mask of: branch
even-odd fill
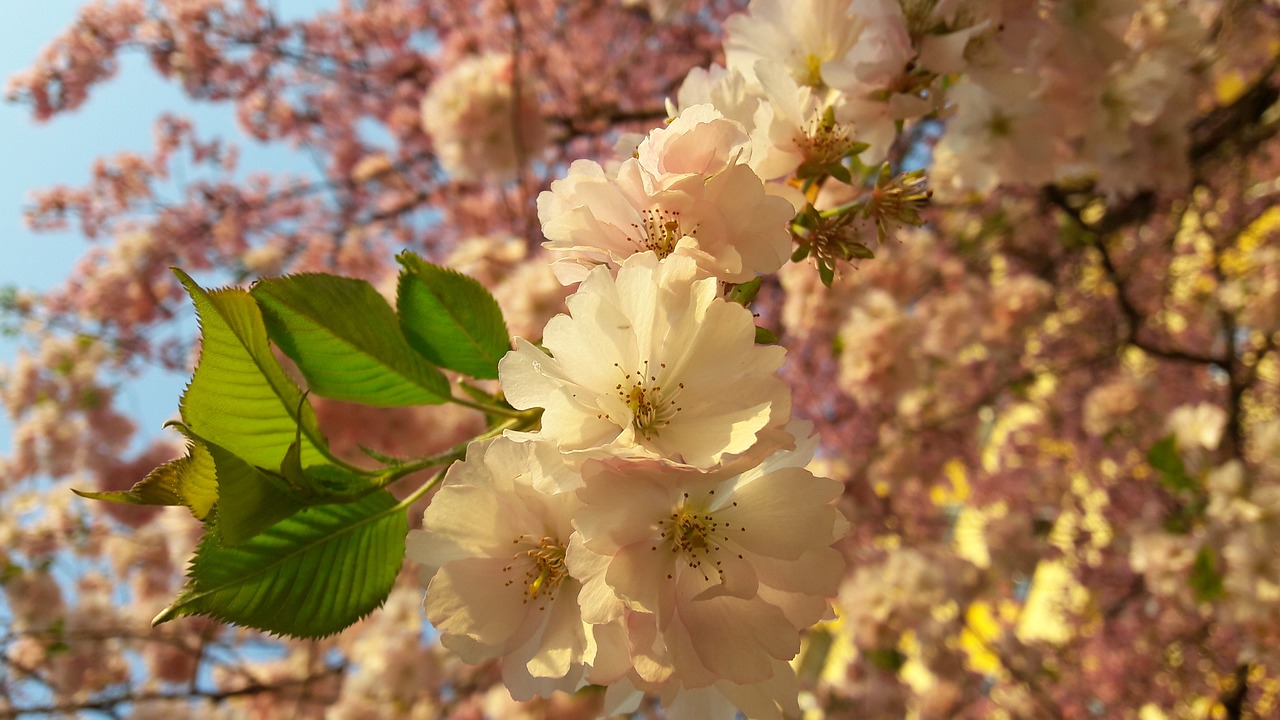
[[[1043,195],[1049,202],[1069,216],[1076,224],[1090,236],[1090,245],[1098,250],[1104,271],[1115,289],[1119,307],[1126,320],[1126,331],[1123,341],[1152,355],[1169,360],[1206,365],[1222,365],[1230,359],[1174,348],[1170,348],[1142,339],[1139,334],[1147,319],[1131,299],[1126,280],[1119,271],[1107,247],[1108,236],[1130,223],[1149,216],[1154,209],[1155,196],[1147,193],[1137,195],[1107,213],[1096,222],[1090,223],[1083,220],[1081,208],[1059,187],[1051,185],[1043,188]]]
[[[54,703],[47,705],[0,709],[0,719],[18,718],[23,716],[64,714],[86,711],[111,712],[119,705],[150,702],[205,700],[215,703],[238,697],[272,693],[291,687],[305,686],[325,677],[342,675],[347,669],[346,664],[329,667],[322,672],[302,678],[294,678],[268,684],[256,683],[234,689],[217,691],[155,692],[131,693],[80,702]],[[320,699],[326,704],[333,701]]]
[[[1234,674],[1234,683],[1230,691],[1224,694],[1220,701],[1225,711],[1225,719],[1230,720],[1243,720],[1244,704],[1248,691],[1248,677],[1250,670],[1250,665],[1244,662],[1236,667]]]
[[[1188,155],[1193,164],[1207,158],[1232,139],[1240,139],[1244,144],[1241,155],[1276,132],[1276,125],[1261,126],[1257,125],[1267,110],[1280,100],[1280,56],[1277,56],[1260,74],[1256,82],[1229,105],[1214,109],[1193,123],[1191,127],[1192,144]],[[1249,133],[1250,128],[1259,127],[1263,132]]]

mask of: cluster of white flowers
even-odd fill
[[[508,54],[489,54],[463,60],[433,82],[422,102],[423,127],[433,140],[436,155],[445,171],[459,180],[504,180],[515,176],[521,165],[544,149],[546,136],[545,123],[538,111],[536,90],[528,79],[519,77]]]
[[[1093,177],[1106,193],[1130,193],[1154,183],[1166,187],[1181,187],[1187,176],[1187,127],[1194,117],[1196,85],[1204,78],[1196,69],[1205,31],[1192,6],[1177,0],[1114,0],[1104,3],[1068,2],[1043,4],[1004,0],[937,3],[936,19],[972,34],[976,42],[964,44],[953,71],[963,69],[967,74],[948,91],[956,111],[935,151],[934,179],[939,193],[989,192],[1002,183],[1040,184]]]
[[[545,408],[538,433],[513,433],[471,445],[464,461],[452,467],[424,517],[424,530],[410,535],[408,554],[427,567],[427,613],[443,644],[471,663],[501,657],[504,682],[517,700],[575,689],[585,683],[611,686],[607,703],[615,710],[649,693],[661,698],[673,717],[733,716],[739,708],[757,718],[796,712],[797,680],[789,662],[799,650],[800,632],[827,615],[845,562],[833,546],[846,524],[832,504],[843,486],[804,470],[816,446],[804,424],[790,421],[789,389],[775,374],[784,357],[781,347],[755,345],[751,312],[719,296],[720,284],[688,256],[644,251],[623,259],[615,274],[607,264],[594,267],[567,303],[571,314],[554,317],[546,327],[543,350],[521,339],[498,366],[508,400],[517,408]]]

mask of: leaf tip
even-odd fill
[[[189,287],[195,284],[195,282],[182,268],[175,266],[170,266],[170,270],[179,280],[184,285]]]
[[[151,627],[156,627],[171,620],[175,619],[180,616],[180,612],[175,604],[168,606],[162,610],[151,620]]]

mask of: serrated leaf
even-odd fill
[[[445,403],[450,394],[448,379],[412,350],[402,334],[396,313],[372,285],[365,281],[316,273],[261,280],[250,292],[260,305],[270,337],[281,350],[297,364],[311,391],[324,397],[382,407]]]
[[[225,546],[234,546],[248,541],[276,523],[300,511],[308,504],[296,491],[292,491],[281,478],[247,462],[224,448],[215,444],[207,443],[208,450],[216,468],[219,491],[219,499],[214,518],[214,527],[218,540]]]
[[[1200,489],[1195,479],[1190,476],[1180,455],[1177,448],[1176,437],[1171,434],[1158,441],[1150,450],[1147,455],[1148,464],[1157,471],[1161,484],[1173,491],[1186,491],[1195,492]]]
[[[188,447],[187,455],[168,462],[154,469],[127,491],[95,492],[73,490],[76,494],[86,498],[128,504],[158,506],[186,506],[196,519],[202,520],[207,517],[218,497],[218,487],[213,459],[206,448],[193,440]]]
[[[382,486],[377,473],[354,472],[332,465],[314,465],[305,467],[301,465],[299,449],[300,439],[289,448],[280,466],[280,476],[289,487],[290,491],[296,493],[306,504],[321,504],[333,502],[350,502]]]
[[[1202,602],[1207,602],[1218,599],[1224,594],[1223,579],[1221,574],[1218,570],[1214,553],[1210,546],[1204,544],[1197,554],[1193,563],[1189,582],[1196,600]]]
[[[402,253],[397,258],[403,266],[398,289],[397,304],[401,326],[410,345],[434,364],[477,378],[497,379],[497,363],[510,348],[508,332],[496,300],[479,282],[458,272],[431,264],[410,253]]]
[[[328,455],[312,409],[272,355],[262,315],[255,300],[244,290],[230,288],[207,292],[179,269],[173,270],[191,295],[202,329],[202,349],[199,363],[179,403],[183,422],[204,441],[221,446],[252,465],[276,468],[301,424],[305,442],[302,451],[306,463],[322,463]]]
[[[402,563],[407,525],[406,510],[388,493],[382,490],[353,503],[318,506],[306,509],[276,524],[239,547],[223,547],[207,534],[200,544],[189,568],[187,586],[173,603],[153,620],[153,625],[186,615],[201,615],[281,635],[306,638],[321,637],[341,631],[382,604],[390,592]]]

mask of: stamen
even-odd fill
[[[637,231],[640,237],[634,242],[641,251],[652,250],[660,260],[670,255],[681,238],[688,235],[697,237],[697,226],[686,231],[682,227],[679,211],[653,208],[641,211],[641,223],[632,223],[632,227]]]
[[[717,521],[713,513],[706,511],[700,512],[682,502],[681,507],[671,515],[671,519],[659,521],[658,525],[662,530],[660,536],[664,542],[669,540],[671,552],[681,555],[689,568],[700,572],[705,579],[710,579],[709,570],[713,570],[723,582],[724,570],[720,567],[723,561],[716,558],[730,537],[727,532],[731,527],[729,523]]]
[[[537,544],[523,551],[517,551],[513,556],[513,562],[503,568],[503,572],[511,572],[517,564],[527,565],[519,561],[523,558],[529,562],[522,578],[527,590],[524,602],[541,599],[539,610],[545,609],[554,596],[556,590],[568,574],[565,558],[565,547],[555,539],[545,536],[537,540]],[[522,534],[513,539],[513,544],[531,545],[532,536]],[[517,581],[513,578],[509,578],[504,585],[509,586]]]
[[[801,148],[809,162],[822,165],[838,162],[851,153],[857,144],[853,139],[848,125],[836,123],[832,114],[823,112],[815,112],[803,128],[799,130],[794,138],[796,145]]]
[[[650,374],[647,360],[643,371],[623,374],[622,381],[615,385],[615,392],[631,412],[632,417],[630,423],[646,440],[651,440],[658,435],[659,430],[669,425],[675,415],[682,410],[676,399],[685,386],[679,382],[674,390],[667,390],[660,384],[657,375]],[[615,367],[621,370],[621,366],[615,363]],[[661,364],[661,368],[665,369],[665,364]]]

